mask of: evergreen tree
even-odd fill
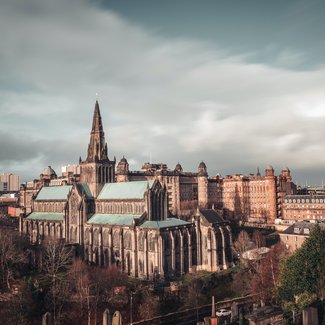
[[[297,250],[294,254],[287,259],[281,272],[279,289],[278,291],[280,300],[286,305],[296,309],[302,309],[316,299],[324,298],[325,294],[325,229],[321,227],[317,224],[311,232],[310,237],[306,239],[301,248]]]

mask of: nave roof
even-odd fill
[[[72,185],[65,185],[61,186],[56,186],[42,187],[40,191],[39,191],[35,200],[36,201],[58,200],[66,200],[68,195],[72,189]]]
[[[52,213],[46,212],[32,212],[32,213],[28,215],[26,219],[30,220],[51,221],[63,221],[64,219],[64,214],[62,213],[56,213],[50,212]]]
[[[94,214],[87,222],[87,224],[113,225],[117,225],[124,226],[122,225],[131,226],[132,224],[134,219],[138,219],[142,216],[141,215],[123,214]]]
[[[154,221],[146,221],[141,225],[138,227],[143,228],[166,228],[179,226],[190,225],[190,223],[180,219],[176,218],[167,218],[166,220]]]
[[[144,194],[147,190],[148,187],[151,188],[155,180],[151,180],[149,181],[139,181],[127,182],[109,183],[105,184],[97,199],[99,200],[118,199],[144,199]]]

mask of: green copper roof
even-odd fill
[[[63,186],[56,186],[44,187],[39,191],[35,200],[37,201],[42,200],[66,200],[69,193],[72,187],[72,185],[65,185]]]
[[[86,222],[89,224],[97,224],[118,225],[132,225],[132,221],[135,219],[139,219],[142,215],[139,215],[119,214],[95,214]]]
[[[62,213],[56,213],[38,212],[34,212],[30,214],[26,219],[33,220],[39,220],[56,221],[63,221],[64,219],[64,214]]]
[[[178,226],[189,225],[190,223],[180,219],[174,218],[167,218],[167,220],[159,221],[147,221],[143,223],[140,227],[145,228],[165,228],[174,227]]]
[[[92,195],[89,188],[87,184],[82,183],[78,183],[77,185],[83,194],[85,194],[85,195],[87,199],[92,198]]]
[[[143,198],[148,186],[150,189],[155,181],[151,180],[149,181],[138,181],[130,182],[110,183],[106,184],[103,188],[98,197],[99,200],[112,199],[143,199]]]

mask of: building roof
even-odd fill
[[[60,186],[42,187],[41,189],[38,193],[36,198],[35,201],[39,201],[44,200],[42,201],[53,200],[66,200],[68,195],[72,188],[72,185],[62,185],[64,186]]]
[[[262,258],[263,256],[263,255],[267,254],[270,250],[269,248],[265,247],[259,247],[261,248],[257,248],[243,252],[242,256],[244,259],[253,260],[258,260]]]
[[[151,188],[155,180],[151,180],[149,181],[138,181],[130,182],[110,183],[106,184],[103,188],[98,197],[99,200],[126,199],[143,199],[145,193],[148,187]]]
[[[93,198],[93,197],[87,184],[81,183],[77,183],[77,186],[81,193],[85,195],[87,199]]]
[[[134,219],[138,219],[142,216],[141,215],[121,214],[95,214],[86,222],[89,224],[99,224],[106,225],[104,224],[111,225],[124,225],[131,226]]]
[[[212,209],[199,209],[199,211],[202,215],[209,223],[213,224],[220,223],[224,223],[225,221],[218,213],[218,212]]]
[[[64,219],[64,214],[62,213],[57,213],[39,212],[34,212],[27,216],[27,219],[32,220],[38,220],[55,221],[63,221]]]
[[[304,221],[300,222],[297,222],[290,226],[284,231],[283,230],[282,234],[293,235],[300,235],[309,236],[311,230],[317,225],[321,226],[320,227],[325,229],[325,222],[313,222]]]
[[[186,225],[190,225],[190,223],[180,219],[174,218],[167,218],[167,220],[157,221],[146,221],[141,225],[138,227],[145,228],[166,228],[180,226]]]

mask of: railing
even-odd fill
[[[169,313],[164,315],[160,315],[149,319],[137,321],[132,323],[134,325],[139,325],[160,324],[180,324],[180,319],[187,317],[192,319],[195,318],[196,320],[196,315],[199,315],[199,319],[203,319],[203,317],[211,314],[212,303],[211,304],[203,305],[198,307],[190,308],[181,311]],[[221,301],[215,303],[217,309],[223,308],[227,308],[231,307],[234,302],[239,303],[237,304],[253,302],[255,297],[258,296],[255,294],[245,296]],[[188,318],[187,323],[185,320],[184,324],[192,322]]]

